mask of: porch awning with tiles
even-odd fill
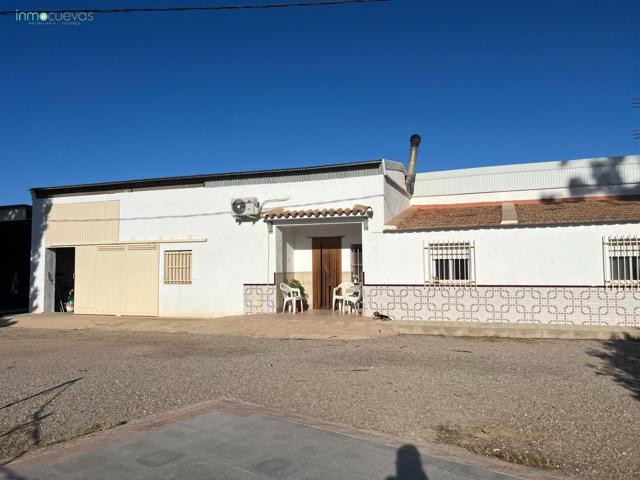
[[[281,208],[270,209],[262,214],[263,218],[267,220],[297,218],[311,218],[334,217],[345,217],[354,216],[371,218],[373,214],[373,209],[369,206],[357,204],[352,207],[346,208],[303,209],[299,210],[292,210]]]

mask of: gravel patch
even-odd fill
[[[1,329],[0,404],[0,457],[14,458],[23,452],[145,416],[206,400],[225,398],[256,403],[320,419],[396,435],[409,442],[441,442],[517,462],[561,470],[578,478],[599,479],[606,478],[627,479],[640,478],[640,342],[480,339],[404,336],[362,341],[319,341],[281,340],[177,334]]]

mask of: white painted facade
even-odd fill
[[[369,176],[288,183],[274,183],[210,187],[180,188],[52,197],[45,199],[34,199],[34,259],[45,259],[46,230],[41,229],[43,203],[61,204],[118,200],[120,204],[119,242],[158,242],[160,247],[160,272],[163,272],[163,259],[165,250],[192,250],[192,284],[165,284],[161,273],[159,287],[159,316],[210,317],[243,313],[243,284],[273,283],[276,270],[276,233],[279,221],[271,234],[264,221],[237,223],[230,211],[231,198],[255,196],[261,200],[289,197],[287,201],[271,205],[290,209],[345,208],[358,204],[370,206],[376,214],[366,222],[368,231],[361,233],[363,221],[336,218],[332,225],[310,219],[296,222],[313,228],[318,236],[345,235],[343,266],[347,269],[349,241],[367,242],[369,232],[382,232],[385,220],[398,213],[405,204],[385,205],[385,176],[381,173]],[[32,263],[32,312],[42,312],[44,307],[45,267],[43,260]],[[310,271],[310,252],[305,230],[296,227],[292,271]],[[293,230],[291,222],[282,222],[287,230]],[[171,243],[170,239],[179,239],[181,243]]]
[[[604,286],[603,237],[617,235],[640,235],[640,223],[537,227],[494,228],[417,232],[384,233],[370,236],[367,246],[367,259],[373,256],[375,260],[365,263],[367,284],[403,284],[420,285],[425,284],[424,243],[439,241],[471,241],[475,243],[476,284],[487,286],[501,285],[522,286]]]
[[[118,242],[149,242],[159,244],[158,315],[163,316],[190,317],[212,317],[246,313],[246,284],[271,285],[279,272],[310,273],[312,269],[311,237],[338,236],[342,238],[342,270],[347,273],[351,268],[349,250],[352,244],[362,244],[365,285],[425,285],[424,244],[433,241],[472,241],[475,246],[475,279],[478,286],[531,286],[604,287],[603,237],[614,235],[640,235],[640,223],[569,225],[562,226],[485,228],[433,231],[394,232],[385,227],[391,219],[412,205],[502,201],[596,194],[600,196],[635,193],[640,182],[640,157],[619,157],[608,162],[598,159],[599,168],[610,173],[599,183],[583,182],[565,186],[560,185],[575,175],[584,180],[589,163],[523,166],[418,174],[414,197],[406,193],[404,171],[383,159],[377,171],[357,177],[304,179],[304,172],[297,180],[283,181],[269,177],[262,182],[175,188],[139,189],[33,198],[32,312],[44,312],[46,236],[42,211],[47,203],[56,204],[109,201],[120,201]],[[369,206],[373,211],[371,218],[330,217],[274,220],[271,227],[264,221],[238,223],[230,213],[231,198],[256,197],[262,202],[270,199],[289,198],[268,206],[294,210],[352,207],[357,204]],[[164,284],[164,251],[192,250],[192,282],[188,284]],[[624,167],[618,179],[610,174],[620,166]],[[259,295],[279,295],[275,288]],[[568,164],[571,171],[557,173]],[[525,188],[528,180],[534,188]]]

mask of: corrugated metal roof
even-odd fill
[[[544,189],[589,187],[589,186],[640,185],[640,155],[621,156],[550,162],[497,166],[422,173],[417,174],[414,196],[429,196]]]
[[[300,181],[300,179],[313,179],[308,177],[314,177],[335,178],[341,175],[354,174],[351,176],[371,175],[379,173],[384,159],[367,161],[305,167],[210,174],[119,181],[61,186],[32,188],[31,190],[37,198],[59,195],[143,189],[164,188],[175,188],[193,186],[213,186],[234,185],[248,183],[279,183],[285,181]]]
[[[210,180],[203,183],[207,187],[217,187],[235,185],[268,184],[283,183],[290,183],[348,178],[368,176],[381,173],[381,162],[370,164],[369,168],[357,168],[333,170],[302,172],[294,172],[275,175],[255,176],[241,176],[233,178],[222,178]]]

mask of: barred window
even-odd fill
[[[362,244],[352,244],[350,248],[351,260],[351,266],[352,282],[355,284],[362,284],[363,277],[362,264]]]
[[[613,287],[640,287],[640,237],[636,236],[621,236],[611,237],[603,238],[605,285]]]
[[[172,251],[165,251],[164,284],[190,284],[192,281],[192,250],[174,250]]]
[[[424,250],[425,272],[425,285],[471,285],[475,284],[475,275],[474,244],[468,241],[458,242],[453,242],[444,241],[440,242],[430,242],[425,245]]]

